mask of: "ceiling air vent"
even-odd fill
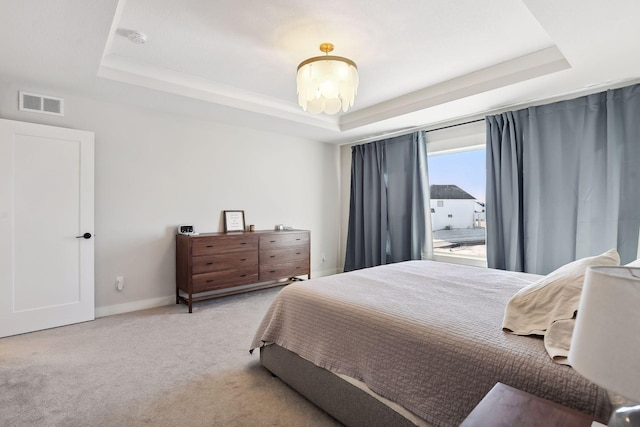
[[[64,114],[64,100],[65,99],[19,91],[19,109],[22,111],[26,111],[63,116]]]

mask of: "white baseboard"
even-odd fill
[[[332,275],[342,272],[338,269],[333,269],[331,270],[326,270],[311,272],[311,277],[314,278]]]
[[[170,295],[172,296],[161,297],[125,303],[107,306],[96,307],[95,312],[95,316],[96,318],[125,313],[140,310],[158,307],[173,304],[175,303],[175,295]],[[340,273],[339,269],[333,269],[331,270],[324,270],[310,273],[312,278],[327,276]]]
[[[487,260],[478,258],[468,257],[457,255],[453,255],[433,254],[433,261],[444,262],[481,267],[487,267]]]
[[[140,310],[163,306],[171,304],[175,304],[175,295],[170,296],[161,297],[125,303],[107,306],[96,307],[95,312],[95,316],[96,318],[125,313]]]

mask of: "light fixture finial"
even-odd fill
[[[334,45],[330,43],[321,43],[319,47],[321,51],[325,53],[326,54],[333,51],[334,49]]]

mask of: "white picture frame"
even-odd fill
[[[244,210],[224,210],[224,232],[245,231],[245,225]]]

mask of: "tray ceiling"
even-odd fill
[[[639,36],[635,21],[640,14],[640,2],[633,0],[598,1],[506,0],[445,2],[440,0],[372,1],[254,0],[233,1],[181,0],[112,0],[90,5],[78,0],[37,1],[28,0],[1,4],[0,50],[5,57],[22,63],[22,70],[10,60],[0,65],[0,75],[41,82],[166,111],[293,134],[316,140],[339,143],[375,134],[454,120],[507,106],[637,79],[640,75]],[[320,54],[318,47],[323,41],[335,44],[334,54],[347,57],[359,64],[360,84],[354,107],[347,112],[333,116],[305,114],[297,104],[295,81],[296,66],[303,60]],[[148,35],[146,44],[134,44],[126,36],[134,29]],[[30,69],[46,61],[52,73]],[[20,38],[26,28],[37,32]],[[59,69],[66,66],[67,75]]]

